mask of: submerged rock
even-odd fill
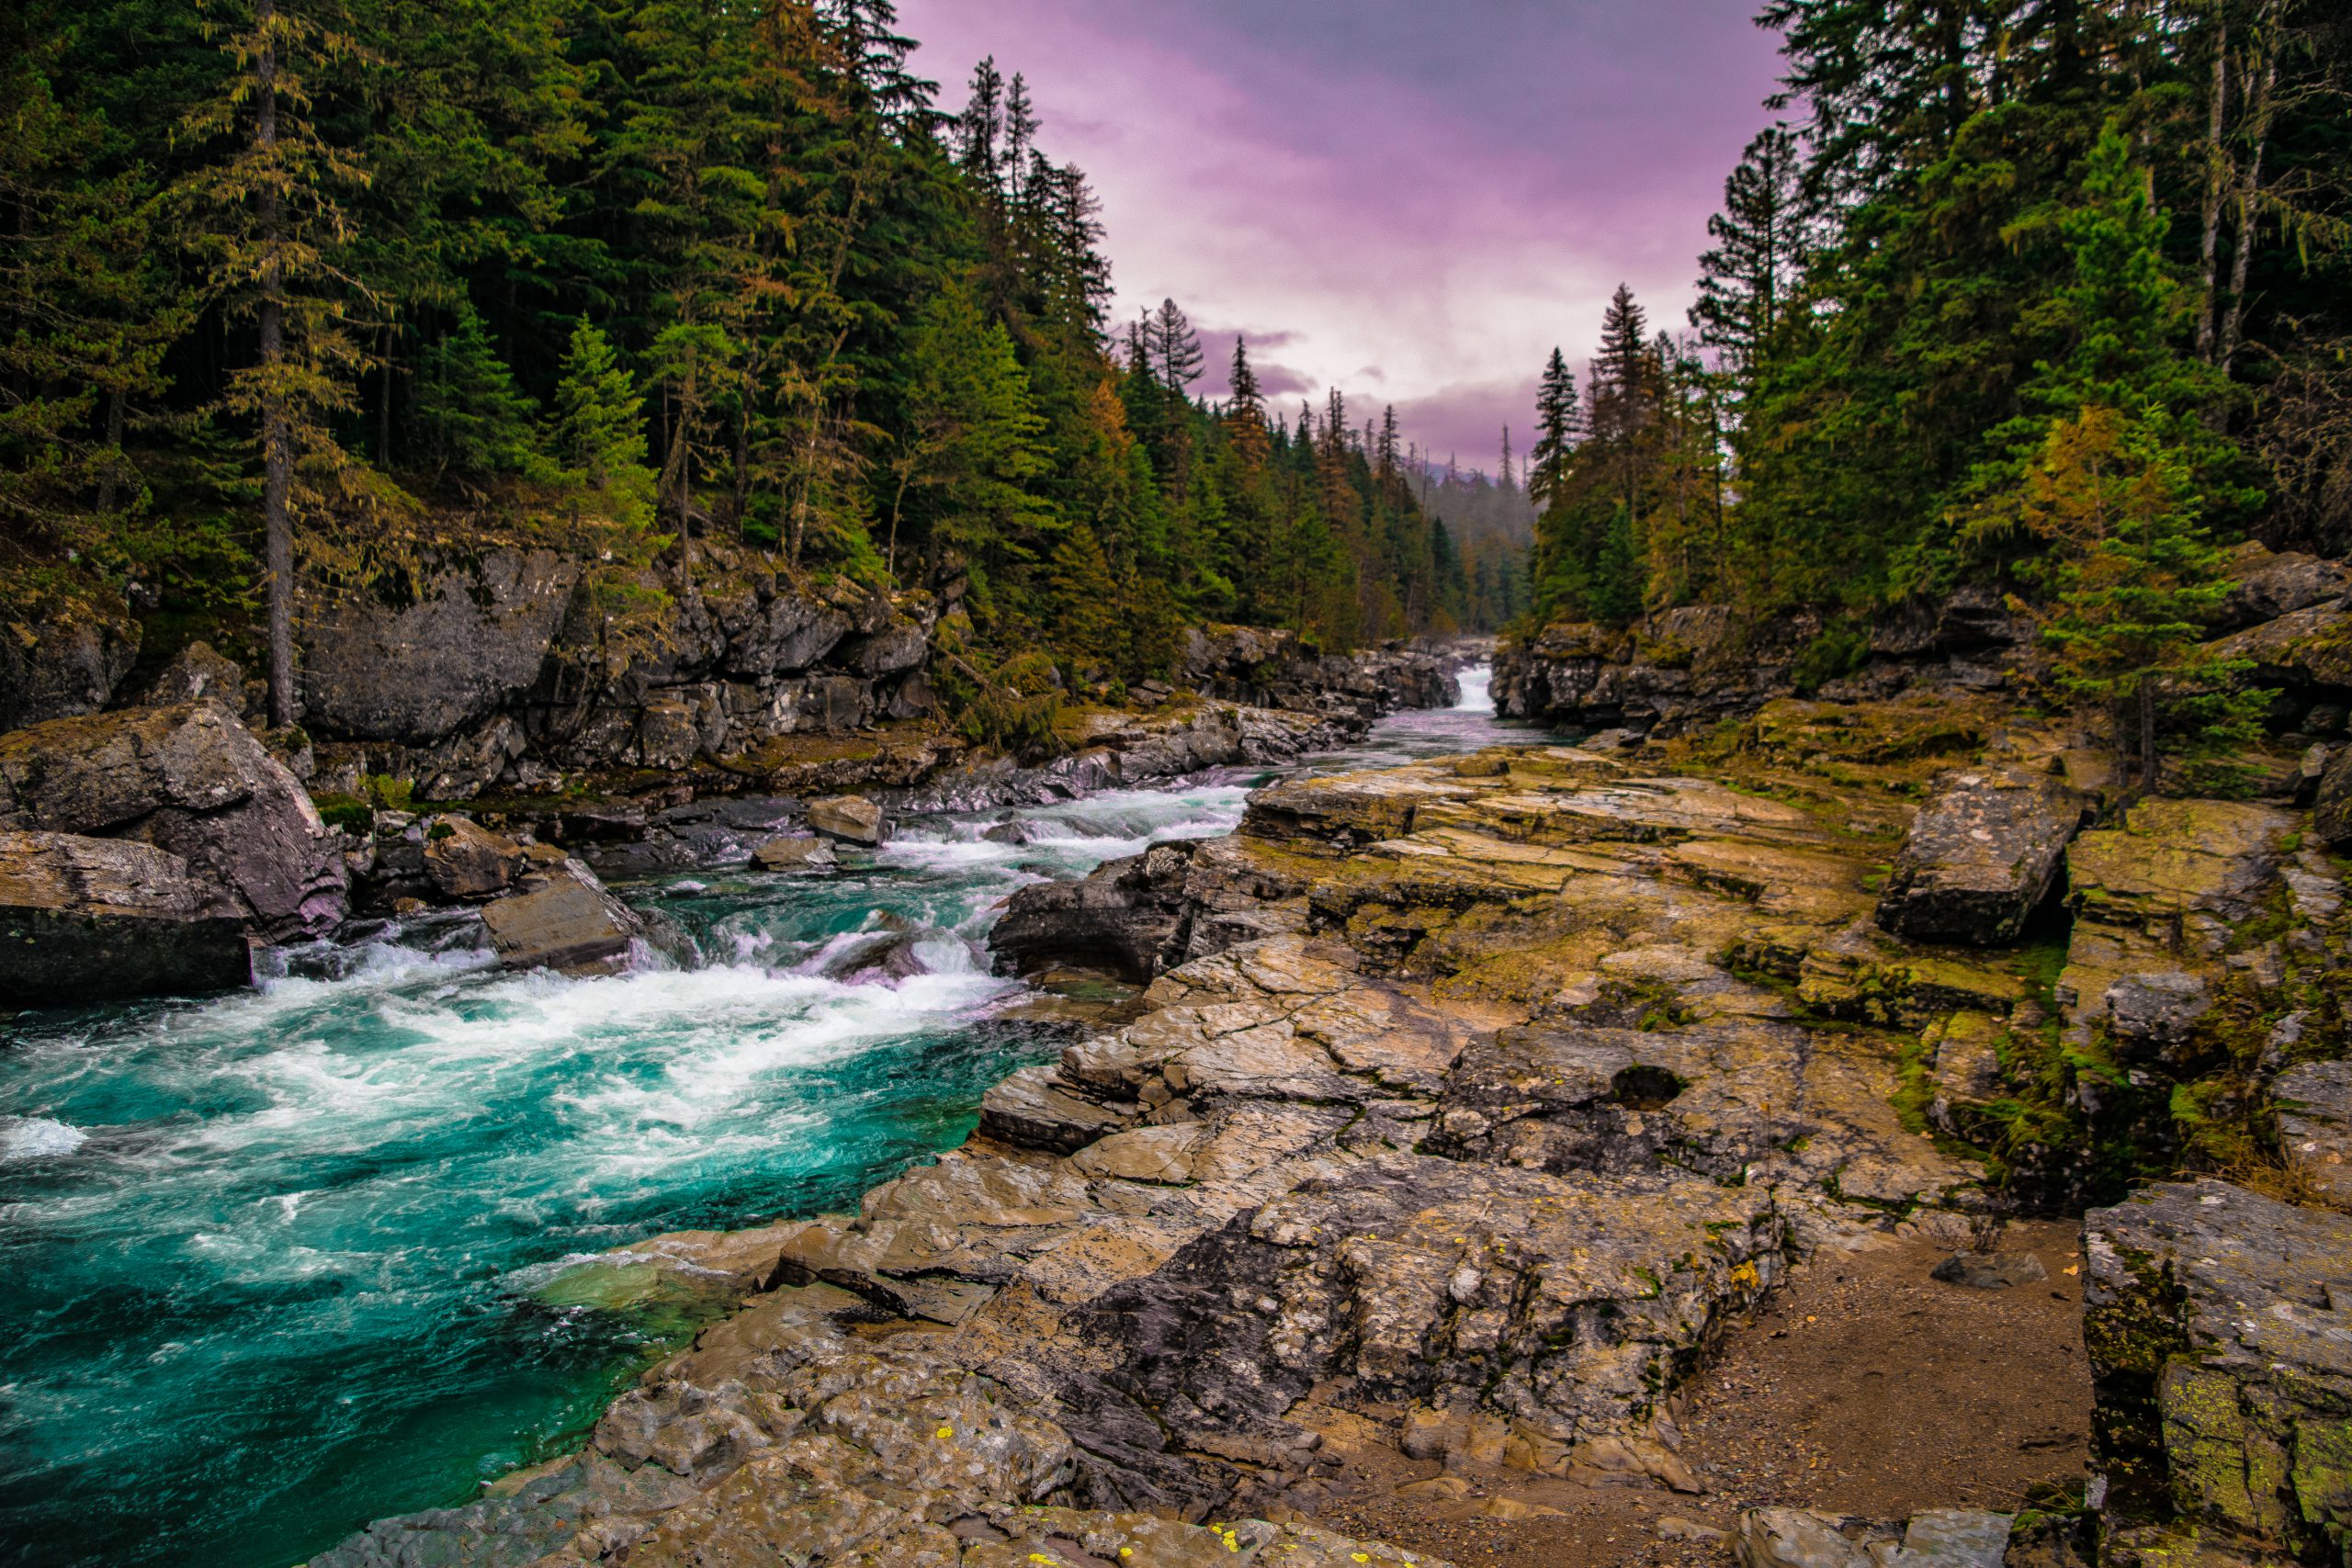
[[[826,868],[839,864],[838,858],[828,840],[815,836],[785,836],[769,839],[758,845],[752,854],[753,863],[762,870],[775,871]]]
[[[2086,800],[2059,778],[2017,767],[1981,767],[1951,771],[1936,778],[1897,854],[1876,915],[1882,929],[1912,941],[1993,945],[2013,942],[2052,888],[2064,862],[2065,850],[2084,823]]]
[[[54,833],[0,831],[0,998],[19,1005],[76,1004],[155,995],[198,993],[243,986],[251,980],[245,914],[228,892],[194,874],[183,858],[141,842]]]
[[[0,827],[140,840],[181,857],[197,874],[232,894],[258,934],[274,941],[318,937],[331,931],[345,915],[349,884],[339,835],[324,826],[300,783],[229,710],[209,698],[195,703],[61,719],[0,736]]]

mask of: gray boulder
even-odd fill
[[[32,617],[0,626],[0,732],[60,717],[95,713],[105,707],[133,666],[141,638],[137,623],[76,607],[45,618]]]
[[[2272,1543],[2308,1562],[2334,1561],[2352,1535],[2352,1336],[2344,1326],[2352,1308],[2352,1214],[2289,1205],[2215,1179],[2151,1186],[2121,1204],[2085,1215],[2085,1336],[2099,1405],[2092,1468],[2102,1480],[2108,1529],[2188,1517]]]
[[[483,907],[483,919],[493,949],[505,968],[520,970],[548,968],[576,975],[612,974],[628,968],[637,944],[650,936],[645,920],[605,888],[586,867],[574,860],[537,863],[524,890],[495,900]]]
[[[811,800],[807,807],[809,826],[820,835],[865,846],[879,845],[886,834],[886,819],[881,807],[864,796],[845,795]]]
[[[328,595],[307,590],[300,626],[306,722],[326,733],[427,746],[483,719],[532,686],[564,621],[580,572],[580,564],[547,550],[497,549],[470,561],[454,563],[422,581],[405,603],[389,604],[378,596]]]
[[[1982,767],[1939,774],[1900,849],[1878,907],[1879,926],[1907,940],[1992,945],[2012,942],[2054,885],[2068,844],[2083,826],[2085,799],[2060,779],[2019,767]]]
[[[45,832],[0,831],[0,998],[20,1005],[67,1004],[232,988],[250,982],[244,912],[224,890],[196,875],[183,858],[142,842]]]
[[[342,919],[349,887],[339,835],[324,826],[299,782],[232,713],[209,698],[196,703],[54,720],[0,737],[0,828],[140,840],[183,858],[196,874],[232,893],[257,933],[276,942],[325,935]]]
[[[2274,1087],[2280,1148],[2287,1163],[2316,1196],[2340,1209],[2352,1211],[2352,1059],[2302,1065],[2281,1076]]]
[[[823,868],[836,865],[840,863],[828,840],[813,836],[798,837],[785,836],[771,839],[760,844],[752,852],[753,863],[763,870],[778,871]]]
[[[1000,973],[1027,975],[1061,964],[1108,970],[1130,981],[1145,984],[1183,959],[1193,903],[1187,889],[1193,846],[1175,843],[1154,846],[1144,854],[1112,862],[1078,882],[1036,884],[1017,890],[990,934],[989,942]]]

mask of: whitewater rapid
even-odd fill
[[[1173,839],[1230,832],[1259,774],[1235,774],[1021,811],[1027,844],[984,838],[1005,813],[920,819],[831,874],[699,872],[620,888],[692,931],[708,963],[587,980],[499,970],[467,916],[429,916],[364,946],[288,953],[262,988],[231,997],[18,1015],[0,1063],[0,1564],[200,1562],[240,1568],[295,1562],[375,1516],[462,1499],[476,1483],[561,1446],[659,1347],[657,1331],[625,1315],[543,1301],[536,1292],[562,1262],[670,1229],[736,1225],[841,1206],[910,1161],[962,1141],[984,1089],[1067,1038],[1026,1017],[1027,987],[989,973],[984,937],[1011,892]],[[1485,671],[1474,671],[1456,709],[1399,716],[1316,769],[1391,762],[1510,737],[1487,716]],[[897,968],[868,960],[903,948]]]

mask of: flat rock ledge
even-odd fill
[[[744,1232],[661,1236],[583,1268],[634,1275],[657,1269],[742,1292],[749,1303],[614,1404],[582,1454],[509,1480],[468,1507],[380,1522],[318,1564],[676,1562],[1148,1563],[1181,1559],[1411,1562],[1410,1556],[1287,1523],[1313,1514],[1350,1454],[1383,1446],[1473,1475],[1505,1471],[1699,1489],[1677,1451],[1676,1389],[1731,1324],[1815,1248],[1872,1247],[1927,1210],[1979,1206],[1979,1171],[1903,1122],[1899,1046],[1865,1030],[1809,1026],[1788,996],[1804,975],[1825,997],[1902,950],[1874,926],[1871,865],[1908,823],[1899,807],[1871,831],[1702,779],[1645,774],[1636,761],[1553,747],[1286,786],[1262,795],[1241,836],[1102,872],[1171,919],[1132,931],[1148,1010],[992,1089],[969,1143],[869,1192],[857,1211]],[[1942,1019],[1984,1004],[2006,978],[1954,962],[1913,988],[1911,1006]],[[1032,928],[1051,947],[1057,919],[1100,924],[1101,898],[1040,913]]]

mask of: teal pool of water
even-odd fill
[[[1018,1019],[1022,987],[989,976],[980,944],[1004,896],[1038,877],[1071,875],[1159,838],[1225,832],[1239,818],[1247,779],[1180,790],[1109,795],[1029,813],[1037,841],[1015,848],[980,840],[984,818],[918,822],[881,852],[823,875],[703,874],[624,889],[690,927],[709,960],[703,967],[583,980],[498,971],[469,918],[436,918],[366,946],[289,954],[283,978],[229,998],[17,1015],[0,1044],[0,1563],[14,1568],[171,1563],[286,1568],[379,1516],[465,1501],[483,1480],[565,1447],[661,1347],[647,1323],[536,1295],[567,1263],[667,1230],[739,1225],[840,1207],[910,1162],[963,1140],[985,1089],[1063,1038]],[[1457,714],[1406,716],[1336,762],[1385,762],[1493,739],[1476,687]],[[884,932],[912,942],[922,973],[896,980],[855,969]]]

